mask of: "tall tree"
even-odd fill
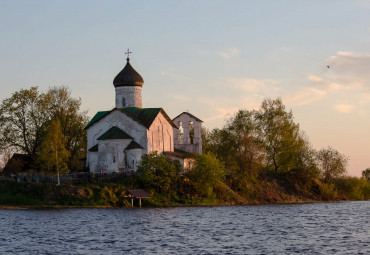
[[[319,168],[321,172],[321,175],[323,179],[326,183],[331,183],[334,179],[339,177],[345,174],[349,159],[348,158],[348,157],[333,148],[329,146],[329,147],[321,149],[317,154],[317,160]]]
[[[66,138],[66,147],[71,153],[68,162],[70,167],[73,167],[79,159],[85,155],[86,145],[86,132],[83,130],[87,122],[86,112],[80,112],[81,100],[73,98],[69,89],[64,86],[51,88],[45,93],[40,93],[37,87],[32,87],[29,89],[23,89],[15,93],[9,98],[3,100],[0,106],[0,147],[11,147],[19,151],[35,157],[40,151],[40,146],[46,131],[46,125],[51,119],[58,118],[61,124],[62,132]]]
[[[301,137],[298,124],[294,123],[292,111],[287,112],[281,99],[279,98],[274,100],[270,99],[266,99],[262,102],[261,109],[256,113],[257,125],[259,133],[259,138],[265,149],[268,161],[274,168],[275,175],[277,175],[279,170],[288,171],[296,167],[299,163],[297,151],[300,151],[305,144],[303,139]]]
[[[50,173],[55,173],[57,176],[57,185],[60,186],[60,175],[64,173],[68,173],[69,171],[67,163],[70,155],[69,151],[65,147],[65,138],[62,132],[60,122],[58,119],[53,119],[50,123],[47,129],[46,135],[42,143],[42,148],[39,157],[41,163],[41,167],[45,170]]]
[[[37,87],[32,87],[29,89],[21,89],[20,91],[16,92],[9,98],[3,100],[0,109],[0,130],[2,134],[0,138],[1,139],[0,143],[2,147],[12,147],[19,151],[26,153],[32,156],[36,155],[39,150],[42,136],[45,130],[45,124],[48,119],[48,114],[46,114],[46,108],[42,96],[39,92]]]
[[[255,111],[239,110],[236,114],[230,117],[225,125],[222,129],[215,129],[207,136],[207,148],[223,161],[227,170],[226,174],[228,183],[234,190],[241,190],[245,188],[248,181],[255,176],[255,175],[261,167],[264,159],[264,154],[263,147],[258,143],[256,126]]]
[[[81,158],[86,155],[86,148],[87,134],[84,129],[88,122],[88,119],[85,112],[80,112],[81,100],[80,98],[76,99],[71,96],[71,92],[65,85],[60,87],[51,87],[45,95],[45,99],[48,103],[48,110],[50,114],[49,118],[56,118],[60,121],[62,133],[65,137],[66,141],[65,145],[67,150],[70,151],[70,157],[68,161],[69,168],[74,168]]]

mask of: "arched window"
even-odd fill
[[[182,123],[180,120],[178,124],[179,129],[178,134],[178,139],[177,137],[179,144],[183,144],[184,140],[184,132],[183,128]]]

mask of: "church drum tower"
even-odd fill
[[[131,107],[135,107],[142,108],[142,88],[144,81],[140,74],[131,66],[129,57],[126,58],[127,62],[125,66],[119,74],[114,78],[113,84],[115,88],[116,96],[116,107],[119,108]],[[129,55],[129,51],[125,54]]]

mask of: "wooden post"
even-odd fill
[[[141,198],[139,198],[139,205],[141,209]]]
[[[132,209],[134,206],[133,201],[133,197],[131,195],[131,203]]]

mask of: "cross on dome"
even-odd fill
[[[127,52],[124,53],[127,55],[127,61],[131,60],[129,58],[129,54],[133,53],[128,49],[127,48]]]

